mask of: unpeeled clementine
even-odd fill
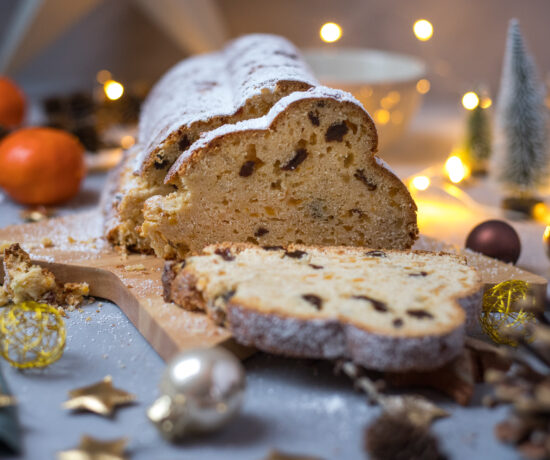
[[[0,185],[11,198],[20,203],[28,205],[44,205],[57,204],[68,200],[77,194],[82,180],[85,174],[84,148],[76,137],[64,131],[50,128],[33,127],[19,130],[5,137],[0,144]]]
[[[24,118],[26,105],[25,101],[25,97],[22,90],[12,81],[5,77],[0,76],[0,125],[9,128],[15,128],[22,124]]]

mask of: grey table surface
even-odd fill
[[[17,458],[35,460],[55,458],[56,452],[76,446],[81,436],[87,434],[102,439],[128,437],[128,453],[132,459],[214,459],[257,460],[265,458],[271,449],[329,459],[364,459],[363,440],[365,429],[379,414],[379,409],[368,405],[363,395],[355,391],[347,377],[334,375],[332,364],[326,362],[286,359],[259,353],[246,360],[247,386],[243,411],[225,429],[210,435],[192,438],[183,444],[175,446],[165,442],[145,416],[146,409],[158,395],[158,386],[165,364],[115,304],[104,301],[100,309],[97,302],[85,307],[83,312],[72,312],[67,320],[67,345],[64,355],[58,362],[42,370],[18,371],[1,361],[0,366],[12,391],[19,401],[18,408],[24,435],[24,454]],[[479,387],[472,406],[463,408],[434,393],[428,393],[430,397],[451,412],[451,416],[435,422],[433,429],[440,440],[443,449],[451,459],[514,459],[519,457],[514,450],[498,442],[493,435],[494,424],[506,417],[508,408],[485,409],[480,403],[484,389]],[[137,404],[119,409],[111,419],[88,413],[72,413],[61,408],[69,390],[98,381],[107,375],[111,375],[116,386],[137,395]],[[95,206],[104,180],[103,175],[92,175],[87,178],[79,196],[59,211],[65,214]],[[21,222],[19,215],[20,207],[4,197],[0,201],[0,226]]]

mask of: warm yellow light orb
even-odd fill
[[[424,19],[420,19],[415,22],[413,26],[413,31],[417,39],[421,41],[426,41],[430,39],[433,35],[433,26],[429,21]]]
[[[323,25],[320,30],[320,37],[324,42],[331,43],[335,42],[341,38],[342,34],[342,30],[339,25],[335,23],[330,22]]]
[[[483,97],[480,102],[480,105],[482,109],[486,109],[492,106],[492,102],[491,98],[487,97]]]
[[[421,94],[425,94],[430,91],[431,85],[428,79],[421,79],[417,82],[416,86],[416,90]]]
[[[412,186],[416,189],[421,191],[425,190],[429,187],[430,183],[430,181],[429,177],[425,176],[417,176],[412,179]]]
[[[104,92],[108,99],[113,100],[117,100],[122,96],[124,92],[124,88],[122,84],[116,81],[112,80],[108,80],[104,85]]]
[[[468,176],[469,172],[468,168],[466,166],[458,156],[454,155],[448,158],[446,162],[444,167],[450,181],[454,183],[459,183]]]
[[[462,98],[462,105],[468,110],[473,110],[479,105],[480,101],[478,95],[474,92],[470,91],[470,92],[465,93]]]
[[[125,149],[129,149],[131,147],[135,144],[135,139],[133,136],[129,135],[126,135],[121,138],[120,143],[121,147]]]
[[[387,124],[390,120],[390,114],[388,110],[383,109],[379,109],[374,112],[374,117],[376,122],[382,125],[383,125]]]
[[[536,203],[532,210],[532,213],[534,220],[546,224],[547,226],[544,233],[546,240],[550,239],[550,210],[549,206],[545,203]]]
[[[111,72],[107,70],[104,69],[97,72],[96,77],[97,82],[103,85],[104,84],[112,78]]]

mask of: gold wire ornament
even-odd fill
[[[49,305],[30,301],[0,308],[0,355],[14,367],[21,368],[45,367],[56,361],[62,356],[66,340],[66,334],[65,323],[57,309]]]
[[[483,330],[494,342],[517,347],[518,343],[508,332],[519,333],[529,340],[530,334],[527,327],[529,323],[536,321],[535,309],[536,305],[536,300],[532,293],[529,283],[521,280],[509,280],[498,284],[487,290],[484,294],[480,322]]]

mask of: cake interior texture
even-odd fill
[[[195,56],[182,61],[167,72],[153,88],[143,105],[140,117],[137,147],[126,154],[123,163],[111,177],[109,187],[102,200],[105,217],[105,235],[111,243],[142,252],[150,251],[148,240],[138,234],[143,220],[142,209],[145,201],[148,197],[168,194],[174,188],[164,185],[165,175],[177,158],[204,133],[226,124],[263,116],[281,98],[296,91],[304,91],[318,83],[300,56],[298,50],[284,38],[272,35],[254,34],[236,39],[218,52]]]
[[[436,366],[455,356],[461,351],[466,315],[476,316],[478,304],[461,306],[461,300],[477,295],[480,288],[478,272],[466,264],[464,259],[455,255],[408,251],[385,251],[338,247],[329,248],[300,246],[260,248],[252,245],[224,244],[207,247],[202,254],[188,258],[168,290],[171,299],[185,308],[206,310],[217,322],[224,323],[232,330],[237,340],[263,349],[291,355],[332,358],[351,354],[372,367],[388,369],[394,365],[387,362],[392,356],[399,369]],[[375,348],[350,350],[350,342],[372,344]],[[388,356],[377,356],[377,346],[382,344],[390,348],[384,351]],[[321,336],[334,345],[330,351],[320,340]],[[308,329],[311,336],[303,337]],[[424,353],[416,357],[410,353]]]
[[[331,96],[345,94],[324,88],[295,94],[277,103],[268,116],[212,131],[181,156],[168,173],[166,181],[175,186],[176,190],[168,195],[154,197],[145,202],[142,235],[149,239],[156,255],[166,258],[183,257],[212,243],[226,241],[246,242],[271,245],[290,243],[365,246],[375,248],[410,248],[417,236],[416,207],[405,186],[375,158],[377,135],[373,122],[360,105],[333,97],[317,97],[327,93]]]
[[[112,223],[107,225],[107,237],[114,244],[121,245],[139,251],[146,252],[150,250],[149,240],[139,235],[141,225],[144,221],[142,212],[145,201],[152,196],[163,196],[173,191],[173,187],[164,184],[166,172],[183,152],[198,139],[201,133],[215,129],[227,123],[233,123],[255,117],[265,115],[276,101],[288,94],[301,89],[307,89],[308,85],[298,82],[280,82],[274,91],[268,91],[261,96],[253,97],[241,110],[230,116],[220,116],[214,117],[207,121],[199,121],[189,126],[175,131],[152,153],[148,159],[144,160],[142,151],[139,146],[127,152],[123,163],[114,176],[114,181],[116,185],[114,192],[115,198],[108,206],[112,206],[116,211]]]

